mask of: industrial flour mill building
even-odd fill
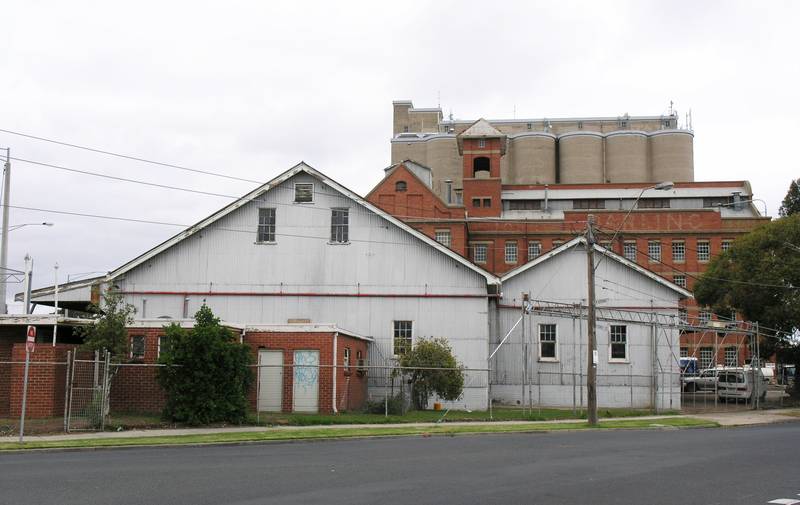
[[[365,200],[303,162],[193,226],[102,277],[62,287],[62,298],[84,306],[110,285],[138,310],[130,330],[130,359],[148,363],[158,358],[164,325],[174,322],[190,327],[192,315],[205,303],[258,354],[261,364],[274,366],[259,369],[258,392],[251,395],[252,406],[262,411],[334,411],[359,409],[368,396],[383,398],[387,385],[372,367],[390,366],[421,337],[446,337],[460,362],[468,369],[463,396],[453,404],[456,408],[485,409],[490,398],[503,403],[523,403],[522,386],[530,387],[532,374],[560,373],[559,384],[570,379],[571,387],[541,387],[534,396],[541,405],[585,405],[585,369],[580,364],[587,354],[584,319],[555,314],[548,319],[527,319],[528,333],[513,333],[492,360],[488,359],[511,328],[521,290],[571,304],[585,304],[585,281],[570,263],[585,243],[575,240],[502,279]],[[680,397],[674,387],[678,377],[670,373],[669,357],[678,355],[677,329],[662,328],[669,336],[657,341],[624,321],[612,326],[602,323],[597,327],[601,374],[619,376],[619,382],[600,383],[600,406],[680,406]],[[679,302],[689,293],[607,250],[600,271],[610,281],[631,286],[659,297],[658,311],[676,319]],[[134,410],[157,410],[164,398],[159,391],[140,386],[153,383],[153,377],[117,375],[110,404]],[[32,299],[36,304],[53,305],[53,288],[35,290]],[[301,365],[305,371],[318,370],[317,374],[282,372],[281,365]],[[625,296],[604,296],[620,307],[632,308]],[[636,388],[626,378],[650,376],[652,380]],[[520,374],[521,345],[527,344],[525,375]],[[640,355],[657,356],[663,366],[657,370],[652,359],[639,359]],[[48,331],[43,327],[39,338],[49,343]],[[545,325],[531,333],[533,323]]]
[[[589,213],[595,216],[599,242],[609,249],[689,291],[712,257],[726,250],[736,238],[771,219],[758,212],[748,181],[696,181],[693,157],[694,131],[679,124],[677,113],[655,116],[590,117],[561,119],[445,120],[440,109],[415,109],[410,101],[395,101],[390,165],[385,171],[385,177],[368,195],[366,199],[493,273],[501,276],[584,233]],[[698,327],[709,326],[709,331],[687,332],[681,336],[681,355],[698,357],[703,368],[717,364],[740,365],[748,359],[747,339],[739,334],[714,331],[726,324],[689,299],[681,308],[682,319]]]

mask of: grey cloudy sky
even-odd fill
[[[28,0],[5,3],[0,41],[0,127],[190,167],[266,181],[302,159],[363,195],[374,186],[388,162],[392,99],[411,99],[420,107],[440,105],[457,118],[545,117],[665,113],[671,99],[682,116],[691,107],[695,132],[695,171],[697,180],[750,179],[757,198],[763,198],[774,216],[792,177],[800,177],[797,159],[800,66],[798,62],[800,2],[595,1],[583,2],[338,2],[50,2]],[[179,231],[176,227],[114,222],[12,209],[11,224],[52,221],[52,228],[30,226],[11,232],[10,267],[21,269],[26,251],[35,258],[35,286],[52,283],[54,262],[59,262],[61,276],[92,271],[108,271]],[[126,184],[15,162],[13,166],[12,205],[193,224],[231,200]],[[253,185],[88,153],[0,133],[0,147],[11,147],[14,157],[227,194],[245,194]]]

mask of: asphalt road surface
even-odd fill
[[[119,449],[74,452],[13,453],[0,455],[0,504],[192,504],[406,504],[644,504],[763,504],[776,499],[800,499],[800,473],[796,459],[800,450],[800,423],[747,428],[646,431],[609,431],[327,441],[231,446]]]

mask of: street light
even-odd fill
[[[54,226],[54,223],[50,222],[43,222],[39,223],[26,223],[15,225],[13,225],[9,226],[9,232],[27,226],[45,226],[50,227]]]

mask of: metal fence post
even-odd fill
[[[24,438],[24,430],[26,407],[27,393],[28,385],[28,381],[30,358],[30,350],[26,344],[26,355],[24,367],[23,392],[22,399],[20,421],[20,425],[19,442],[23,444]]]
[[[101,431],[104,431],[105,419],[106,418],[107,410],[110,411],[110,390],[108,382],[109,380],[110,352],[106,350],[105,355],[103,378],[101,412]],[[108,404],[108,410],[106,407]]]
[[[67,432],[68,430],[68,420],[69,398],[69,393],[71,385],[70,383],[70,379],[71,359],[72,351],[68,349],[66,356],[66,368],[65,383],[64,406],[64,431]]]

